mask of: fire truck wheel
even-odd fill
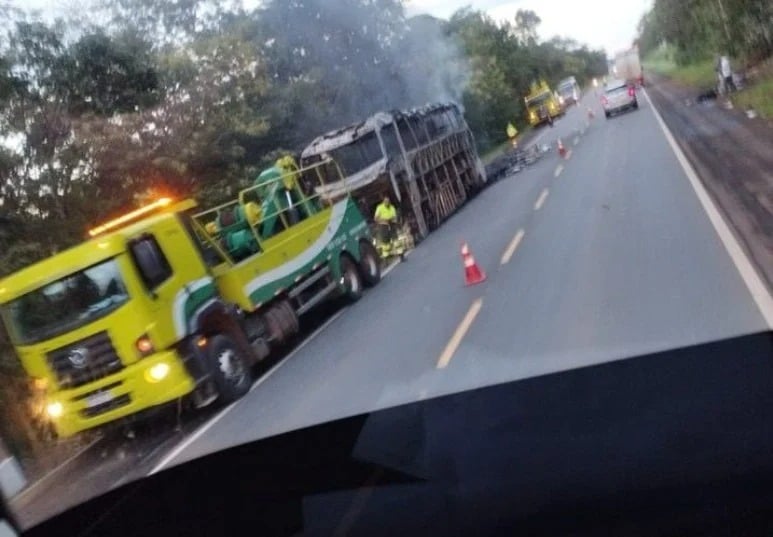
[[[354,262],[347,256],[343,255],[340,260],[341,276],[344,289],[344,293],[347,299],[351,302],[357,301],[362,296],[363,290],[363,283],[358,269]]]
[[[362,278],[366,286],[371,287],[377,284],[381,278],[381,260],[373,245],[366,241],[360,241],[360,270]]]
[[[213,378],[217,388],[220,401],[224,403],[234,402],[249,391],[251,384],[251,373],[248,363],[241,350],[228,336],[220,334],[211,338],[209,344],[209,356],[211,361]]]

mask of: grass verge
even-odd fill
[[[716,86],[713,60],[706,60],[683,66],[677,65],[673,60],[673,51],[668,47],[661,47],[649,54],[643,61],[644,69],[666,76],[677,83],[699,89],[706,89]],[[768,119],[773,118],[773,61],[768,61],[757,69],[757,73],[746,88],[731,96],[736,105],[745,109],[752,108],[759,114]]]
[[[673,59],[673,52],[667,47],[661,47],[649,54],[643,61],[646,77],[646,71],[651,71],[668,77],[680,84],[703,89],[711,88],[716,86],[716,75],[714,69],[714,61],[710,59],[703,60],[695,63],[683,66],[677,65]]]
[[[749,76],[749,85],[734,96],[733,99],[739,106],[745,109],[752,108],[762,116],[767,119],[773,119],[773,59],[769,59],[750,71]]]

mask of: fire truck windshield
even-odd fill
[[[10,322],[12,337],[18,344],[32,344],[74,329],[114,310],[127,301],[128,297],[117,263],[113,258],[69,275],[23,295],[9,304],[4,314]]]

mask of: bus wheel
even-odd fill
[[[377,284],[381,278],[381,261],[379,256],[374,247],[368,242],[364,240],[360,242],[360,263],[359,265],[362,278],[366,286],[371,287]]]
[[[212,369],[213,379],[216,385],[220,401],[227,403],[237,400],[249,391],[251,384],[251,374],[248,362],[239,347],[227,336],[220,334],[211,338],[208,347]]]
[[[363,290],[363,283],[358,269],[354,262],[349,257],[344,255],[340,258],[341,278],[344,290],[344,294],[350,302],[356,301],[362,296]]]

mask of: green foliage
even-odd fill
[[[767,62],[759,68],[754,80],[754,84],[748,86],[735,95],[733,99],[738,105],[744,109],[752,108],[763,117],[767,119],[773,119],[773,59]]]
[[[13,233],[0,231],[4,255],[0,257],[0,274],[8,272],[79,240],[88,227],[162,193],[179,197],[199,195],[214,202],[234,193],[283,149],[296,152],[318,134],[361,119],[377,111],[415,106],[441,100],[457,100],[465,105],[468,119],[482,149],[503,141],[508,121],[524,127],[523,97],[532,81],[542,77],[553,83],[571,73],[582,81],[605,70],[604,54],[561,39],[538,43],[539,16],[532,11],[519,11],[514,20],[500,25],[481,12],[464,8],[447,21],[425,16],[407,18],[400,0],[268,0],[248,12],[237,2],[225,3],[212,0],[103,0],[95,17],[50,23],[7,11],[8,39],[0,42],[0,125],[7,143],[0,145],[0,192],[4,214],[16,222]]]
[[[606,57],[604,51],[592,51],[570,40],[557,38],[544,43],[537,43],[536,36],[540,19],[534,12],[518,10],[513,22],[499,24],[483,13],[466,8],[454,14],[448,24],[449,34],[459,42],[470,67],[470,80],[463,98],[467,118],[483,151],[506,140],[504,128],[508,122],[514,122],[522,129],[525,125],[524,99],[533,81],[544,79],[553,85],[564,78],[573,74],[581,84],[606,72]]]
[[[101,115],[135,111],[140,108],[146,108],[159,102],[160,98],[158,74],[155,60],[151,54],[150,44],[139,36],[128,32],[113,38],[98,30],[94,33],[84,36],[71,46],[65,55],[60,59],[56,74],[56,82],[62,91],[68,91],[67,99],[70,114],[81,115],[90,112]]]
[[[721,53],[741,58],[749,62],[756,62],[773,54],[773,3],[767,0],[655,0],[652,10],[644,15],[639,24],[639,44],[644,53],[654,50],[661,42],[666,41],[675,47],[674,59],[678,65],[685,65],[716,56]]]
[[[676,52],[672,46],[661,46],[648,54],[643,61],[644,69],[650,71],[659,73],[668,76],[678,83],[699,88],[710,88],[716,85],[715,61],[708,59],[699,61],[686,65],[678,65],[675,60]]]

